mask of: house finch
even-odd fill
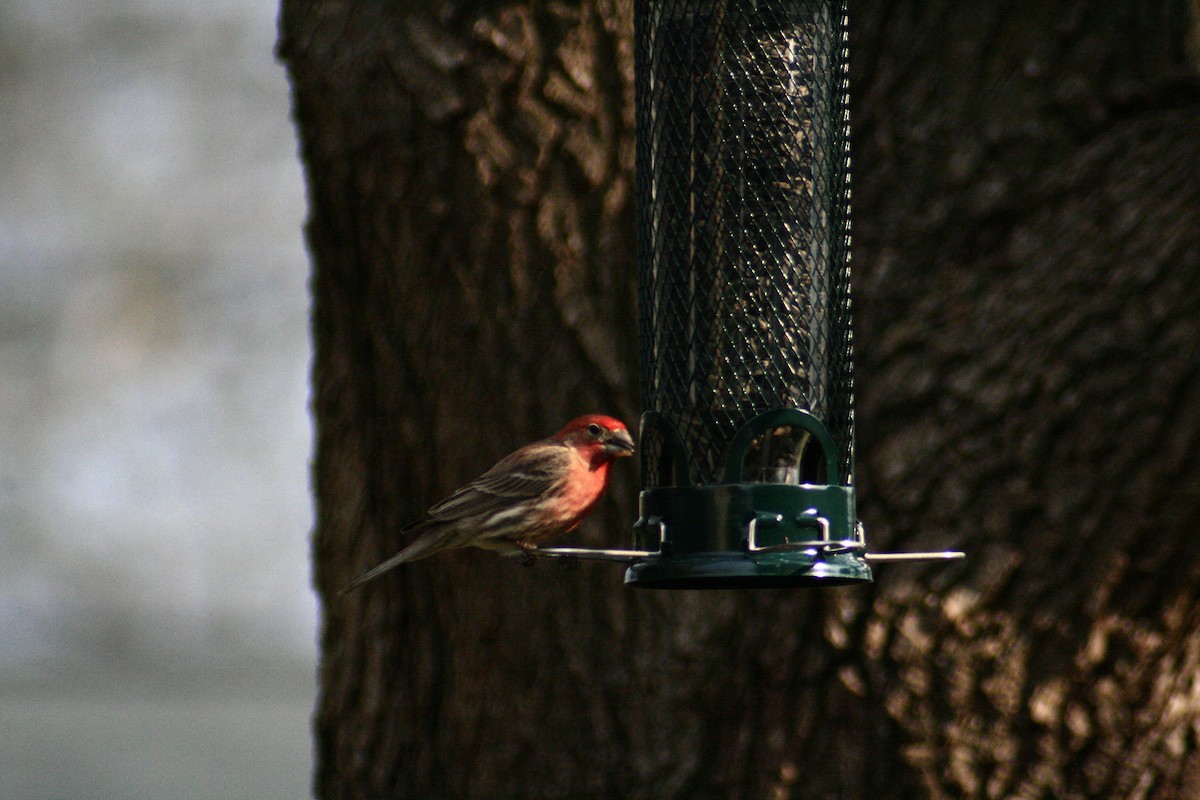
[[[525,446],[505,457],[488,471],[430,508],[424,517],[404,529],[416,533],[418,537],[396,555],[356,579],[343,590],[343,594],[404,563],[450,549],[473,546],[515,555],[534,549],[537,542],[566,533],[577,527],[596,505],[605,491],[610,463],[616,458],[633,454],[635,444],[624,423],[605,415],[586,415],[574,419],[553,436]]]

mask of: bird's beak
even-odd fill
[[[627,430],[617,430],[610,433],[604,440],[604,447],[607,452],[615,456],[628,456],[633,454],[635,450],[635,445],[631,436]]]

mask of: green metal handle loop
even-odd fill
[[[772,409],[751,419],[742,426],[732,440],[725,455],[722,484],[742,483],[745,452],[753,440],[771,429],[787,426],[801,427],[814,437],[821,449],[825,460],[827,484],[841,484],[836,457],[836,447],[829,431],[818,419],[809,412],[794,408]]]
[[[672,470],[674,477],[674,486],[685,487],[692,485],[688,468],[689,460],[688,453],[683,441],[675,425],[662,412],[652,411],[646,411],[641,416],[639,423],[639,451],[641,447],[640,440],[648,429],[658,432],[662,438],[664,448],[670,452],[672,457]]]

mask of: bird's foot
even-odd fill
[[[537,559],[533,552],[537,550],[537,546],[529,542],[523,541],[517,541],[516,543],[522,552],[522,566],[531,567],[536,563]]]

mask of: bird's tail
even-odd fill
[[[380,564],[357,578],[340,591],[338,595],[344,595],[375,579],[381,575],[402,564],[421,559],[453,546],[445,537],[431,533],[427,534],[418,538],[396,555]]]

